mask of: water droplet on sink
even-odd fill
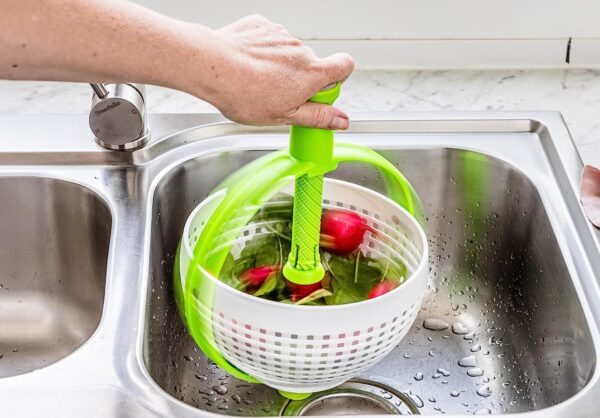
[[[450,372],[447,370],[442,368],[438,368],[437,371],[437,372],[442,374],[442,375],[446,377],[450,376]]]
[[[453,397],[457,397],[461,394],[457,391],[453,391],[449,394]]]
[[[467,371],[467,375],[471,377],[479,377],[483,375],[484,373],[484,371],[480,368],[472,368]]]
[[[185,358],[184,359],[187,361],[193,361],[193,358],[191,356],[187,355],[183,357]]]
[[[463,323],[459,322],[454,322],[452,325],[452,332],[455,334],[459,335],[463,335],[469,333],[469,330]]]
[[[439,373],[434,373],[432,376],[432,378],[436,379],[441,377],[442,375]]]
[[[449,325],[449,324],[441,319],[437,318],[428,318],[423,321],[423,328],[434,331],[439,331],[443,330],[448,329]]]
[[[228,390],[227,387],[220,385],[221,386],[216,386],[212,388],[214,389],[217,394],[222,395],[227,394]]]
[[[491,388],[487,385],[486,385],[479,387],[476,391],[477,395],[481,396],[482,397],[487,397],[491,396],[492,392]]]
[[[238,394],[234,394],[232,397],[232,398],[236,403],[240,404],[242,400],[240,396]]]
[[[430,351],[429,351],[428,355],[431,357],[435,357],[436,355],[436,353],[432,350]]]
[[[476,352],[480,351],[482,347],[481,346],[480,344],[477,344],[473,346],[470,349],[471,352]]]
[[[423,380],[424,376],[422,372],[417,372],[414,377],[414,380],[419,381]]]
[[[412,358],[410,357],[412,356],[407,353],[406,353],[402,356],[406,359]]]
[[[436,399],[432,397],[431,396],[428,400],[430,401],[428,402],[435,403],[436,401]]]
[[[477,362],[475,356],[471,355],[460,359],[457,364],[462,367],[467,367],[471,368],[476,366]]]
[[[489,415],[491,414],[491,410],[488,408],[482,408],[478,410],[477,410],[472,414],[474,415]]]
[[[424,406],[424,402],[423,401],[418,395],[414,394],[411,392],[410,391],[408,395],[410,398],[418,408],[422,408]]]
[[[208,380],[207,379],[207,377],[203,375],[197,374],[195,374],[194,377],[199,380],[204,381]]]

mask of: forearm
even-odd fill
[[[331,106],[306,102],[309,98],[326,85],[346,79],[353,70],[353,61],[347,54],[335,54],[322,59],[280,26],[260,16],[249,16],[217,30],[211,30],[201,25],[179,21],[159,14],[124,0],[0,0],[0,78],[12,79],[93,82],[132,82],[157,85],[181,90],[208,101],[231,119],[242,123],[259,125],[296,124],[332,129],[347,129],[348,116]]]
[[[208,80],[197,75],[209,75],[217,58],[213,31],[202,26],[178,21],[151,11],[136,4],[120,0],[0,0],[0,78],[93,82],[137,82],[159,85],[202,94],[200,90],[207,88]],[[192,65],[197,71],[193,86],[188,85],[187,76]]]

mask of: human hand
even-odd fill
[[[329,129],[347,129],[349,124],[348,116],[334,107],[306,101],[324,87],[332,83],[345,80],[354,69],[353,59],[347,54],[339,53],[321,59],[308,47],[288,33],[283,26],[273,23],[261,16],[248,16],[215,31],[217,41],[214,50],[216,57],[211,66],[211,82],[205,85],[204,98],[213,104],[228,118],[241,123],[253,125],[271,125],[292,124]]]
[[[114,83],[131,82],[156,85],[182,90],[210,102],[232,120],[246,124],[263,125],[293,124],[332,129],[347,129],[348,115],[330,106],[306,102],[310,97],[329,84],[347,79],[353,69],[353,60],[346,54],[336,54],[320,60],[310,48],[292,36],[280,25],[275,24],[260,16],[249,16],[215,31],[199,24],[175,20],[144,8],[134,3],[115,0],[49,0],[42,3],[32,0],[20,0],[17,7],[14,1],[0,0],[0,61],[9,64],[0,66],[0,78]],[[70,28],[70,36],[64,37],[64,28]]]

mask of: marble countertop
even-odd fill
[[[556,110],[562,113],[585,163],[600,166],[600,70],[484,70],[480,71],[450,70],[446,71],[356,71],[346,84],[337,105],[342,109],[348,111],[489,110]],[[62,83],[0,81],[0,114],[21,113],[82,113],[88,111],[92,89],[86,84]],[[148,112],[182,113],[205,112],[216,112],[214,107],[192,96],[177,91],[151,86],[148,90]]]

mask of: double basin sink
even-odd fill
[[[1,416],[120,417],[198,417],[212,415],[258,416],[404,413],[425,415],[520,414],[533,417],[595,417],[600,390],[598,369],[600,305],[600,236],[587,224],[576,197],[582,164],[560,115],[552,112],[473,113],[356,114],[350,132],[337,134],[338,139],[366,144],[380,151],[408,177],[424,201],[431,254],[427,294],[417,321],[401,344],[384,360],[342,389],[314,397],[312,404],[294,405],[267,387],[235,380],[206,359],[185,331],[173,299],[172,276],[175,251],[188,214],[224,177],[268,151],[286,146],[286,129],[249,128],[230,123],[216,115],[151,115],[152,142],[143,149],[125,153],[103,151],[92,141],[83,116],[2,116],[3,139],[0,143],[0,396]],[[376,171],[362,165],[342,165],[330,175],[383,192],[383,184]]]

